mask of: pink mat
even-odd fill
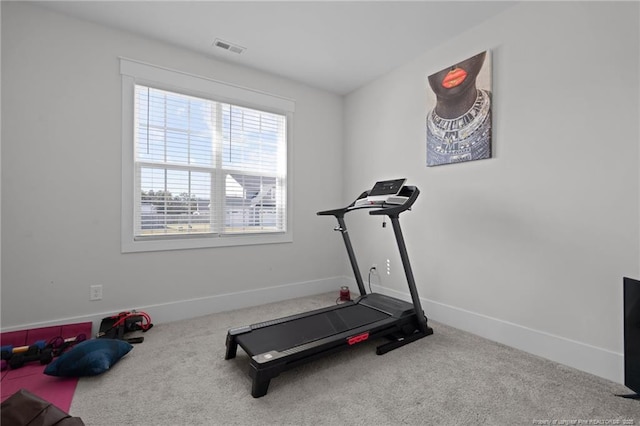
[[[2,372],[1,381],[1,402],[22,388],[28,390],[43,399],[50,402],[62,410],[68,413],[79,378],[65,378],[48,376],[42,373],[46,367],[36,362],[32,362],[18,369],[8,369]],[[83,334],[90,340],[92,322],[80,323],[4,333],[0,334],[1,345],[7,345],[20,346],[32,344],[39,340],[48,341],[55,337],[71,338]]]

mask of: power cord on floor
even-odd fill
[[[371,285],[371,276],[374,271],[378,272],[377,271],[377,269],[375,266],[371,266],[368,273],[368,282],[369,292],[372,293],[373,293]],[[336,299],[335,303],[337,304],[344,303],[345,300],[342,299],[342,296],[340,296]],[[348,292],[348,287],[347,290]]]

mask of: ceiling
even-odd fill
[[[184,1],[51,1],[37,2],[41,6],[73,16],[138,34],[185,48],[225,61],[239,64],[271,73],[339,94],[346,94],[369,82],[468,29],[501,12],[516,3],[509,1],[290,1],[281,2],[261,1]],[[237,54],[212,46],[216,38],[247,48],[243,53]]]

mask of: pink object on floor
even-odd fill
[[[8,369],[2,372],[0,385],[1,389],[1,402],[22,388],[27,390],[53,404],[62,410],[68,413],[79,378],[66,378],[49,376],[42,374],[46,366],[33,362],[17,369]],[[56,337],[71,338],[83,334],[90,340],[92,323],[88,322],[67,325],[48,327],[4,333],[0,334],[0,341],[2,346],[6,345],[21,346],[32,344],[39,340],[48,341]]]

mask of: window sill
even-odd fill
[[[207,237],[200,236],[192,238],[168,239],[131,240],[122,238],[121,253],[147,252],[207,248],[253,245],[287,243],[293,242],[293,237],[291,232],[281,233],[255,235],[231,235]]]

